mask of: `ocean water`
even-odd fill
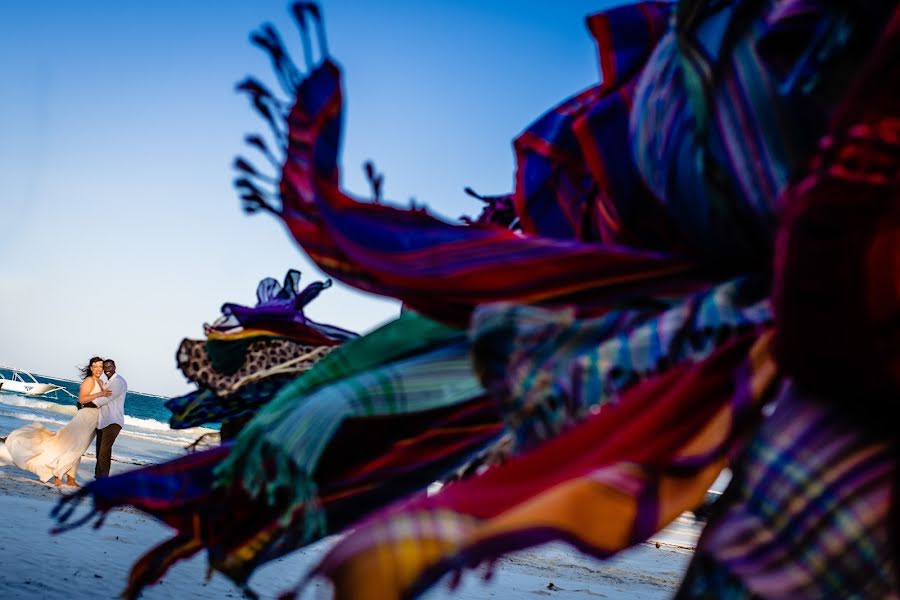
[[[168,397],[142,393],[129,390],[127,394],[125,407],[126,417],[131,417],[137,424],[141,420],[155,421],[167,425],[171,413],[165,408],[164,403]],[[70,380],[35,374],[33,375],[41,382],[62,386],[68,393],[60,391],[39,398],[42,400],[56,404],[69,405],[75,405],[81,381]],[[0,371],[9,377],[9,371]]]
[[[158,463],[185,454],[188,446],[205,434],[209,434],[202,448],[217,441],[217,426],[199,427],[183,430],[172,430],[168,424],[171,413],[163,406],[168,397],[129,391],[125,401],[125,425],[113,448],[113,460],[128,465],[144,465]],[[20,394],[0,391],[0,438],[4,438],[12,431],[33,422],[41,423],[50,430],[56,430],[69,422],[76,412],[76,396],[81,382],[35,374],[38,381],[62,386],[68,393],[61,390],[44,396],[27,396]],[[93,443],[84,456],[94,456]],[[9,371],[2,371],[8,377]]]

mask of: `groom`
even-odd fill
[[[124,425],[124,407],[127,390],[127,383],[123,377],[117,374],[115,361],[108,359],[103,362],[104,372],[107,378],[107,388],[112,391],[111,396],[95,399],[94,403],[99,407],[100,413],[96,436],[96,457],[95,478],[105,477],[109,475],[110,469],[112,447],[118,434]]]

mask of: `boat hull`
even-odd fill
[[[5,379],[0,378],[0,391],[19,393],[27,395],[42,395],[60,389],[60,387],[52,384],[40,383],[31,383]]]

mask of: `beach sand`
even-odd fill
[[[38,482],[31,474],[12,467],[0,468],[0,597],[81,600],[118,597],[125,585],[131,564],[146,551],[171,535],[169,528],[134,508],[113,510],[98,531],[87,525],[58,535],[48,533],[54,524],[48,515],[66,489]],[[653,539],[607,561],[594,560],[560,543],[514,554],[499,563],[490,581],[484,582],[479,572],[467,572],[460,587],[451,592],[443,582],[425,596],[426,600],[466,599],[512,600],[543,597],[565,600],[603,598],[659,599],[672,597],[689,561],[699,528],[690,517],[683,517]],[[206,562],[203,554],[175,565],[159,584],[146,589],[142,599],[241,598],[243,593],[218,573],[206,582]],[[251,580],[251,587],[263,598],[273,598],[298,581],[327,549],[334,539],[328,539],[263,566]],[[329,585],[319,581],[306,589],[302,599],[330,598]],[[84,457],[79,472],[79,481],[90,481],[94,465],[93,457]],[[136,467],[131,464],[113,463],[113,473]]]

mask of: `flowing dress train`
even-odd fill
[[[36,421],[14,431],[7,436],[5,446],[12,461],[20,468],[35,473],[43,483],[55,476],[61,478],[66,474],[75,479],[82,456],[94,438],[100,412],[98,408],[81,408],[75,415],[70,422],[54,433]],[[103,388],[95,381],[91,394],[100,392]]]

